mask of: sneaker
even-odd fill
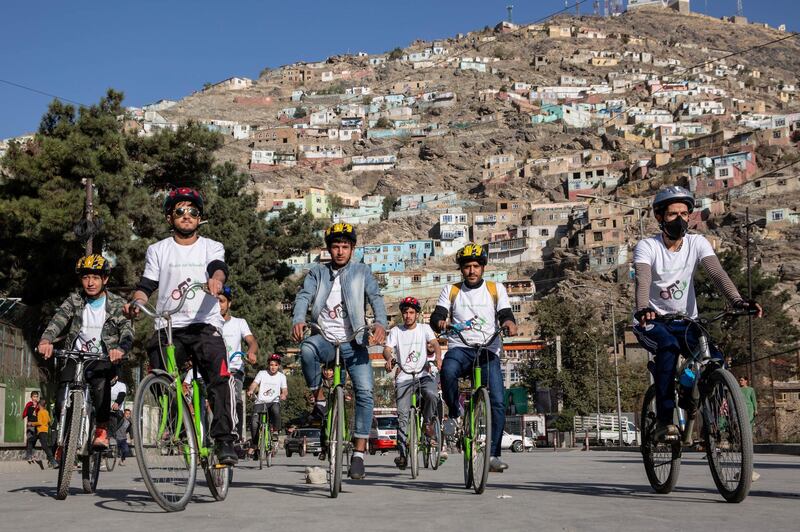
[[[440,465],[444,463],[448,458],[448,453],[444,450],[442,450],[440,454],[439,461],[439,463]]]
[[[327,455],[325,450],[321,450],[319,454],[318,453],[318,458],[320,461],[324,461],[327,459]]]
[[[658,421],[654,434],[655,440],[660,442],[669,441],[678,441],[680,434],[678,427],[671,423],[665,423]]]
[[[508,469],[508,464],[504,462],[498,457],[492,456],[490,459],[490,472],[498,472],[502,473],[504,470]]]
[[[359,480],[364,478],[365,474],[364,461],[362,457],[356,457],[354,456],[351,461],[349,472],[350,478],[354,480]]]
[[[407,460],[405,456],[397,456],[394,460],[395,465],[401,470],[405,470],[407,466]]]
[[[95,431],[95,436],[93,442],[93,446],[96,448],[108,448],[109,444],[109,440],[107,431],[105,427],[97,427]]]
[[[50,464],[49,464],[52,469],[58,469],[59,467],[59,463],[55,461],[51,461]]]
[[[217,456],[220,463],[225,465],[232,466],[237,464],[238,460],[238,456],[232,442],[228,441],[217,441]]]
[[[753,470],[751,479],[753,483],[754,482],[757,481],[761,476],[760,474]]]

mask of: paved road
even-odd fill
[[[151,501],[140,480],[138,468],[132,460],[110,473],[102,473],[97,495],[85,495],[74,490],[66,501],[54,501],[55,472],[36,468],[21,473],[0,473],[0,530],[48,529],[63,532],[74,530],[170,530],[266,530],[278,528],[287,531],[316,529],[365,531],[422,529],[503,531],[508,530],[798,530],[800,526],[800,458],[776,455],[756,455],[756,467],[762,476],[742,505],[725,504],[717,493],[705,462],[696,453],[685,456],[678,488],[671,495],[656,495],[650,490],[637,452],[561,452],[543,451],[505,456],[512,469],[491,476],[486,492],[480,496],[462,488],[461,455],[456,455],[438,471],[423,471],[419,479],[411,481],[409,472],[400,472],[392,466],[393,455],[367,457],[367,478],[360,482],[346,481],[339,499],[328,499],[326,486],[304,484],[304,466],[318,464],[317,459],[279,456],[271,469],[260,471],[249,461],[237,468],[227,501],[213,503],[204,484],[199,484],[193,501],[183,513],[165,514]]]

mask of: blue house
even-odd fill
[[[357,246],[354,255],[356,261],[369,265],[373,273],[401,272],[405,270],[407,265],[417,265],[421,264],[434,253],[434,240],[413,240],[404,242]]]

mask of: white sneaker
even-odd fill
[[[490,472],[498,472],[502,473],[504,470],[508,469],[508,464],[504,462],[498,457],[492,456],[490,459]]]
[[[760,474],[755,471],[753,471],[752,474],[752,481],[754,482],[758,480],[761,476]]]

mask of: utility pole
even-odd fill
[[[560,376],[562,365],[561,338],[559,334],[555,339],[556,359],[556,363],[557,375]],[[557,391],[557,412],[561,413],[563,409],[563,399],[560,388]]]
[[[744,16],[743,4],[743,0],[737,0],[737,16]]]
[[[85,254],[89,255],[93,253],[93,238],[94,234],[93,217],[93,178],[85,178],[85,194],[86,198],[85,203],[86,216],[88,235],[85,247]]]
[[[510,23],[514,22],[512,20],[513,5],[507,5],[506,10],[507,8],[508,14],[508,22]]]
[[[621,408],[621,396],[618,363],[618,345],[616,332],[615,311],[615,303],[612,299],[611,308],[612,329],[614,346],[613,350],[614,354],[614,362],[616,385],[616,391],[617,409],[619,441],[618,445],[623,446],[623,434]]]
[[[746,253],[748,301],[752,301],[752,288],[751,267],[750,232],[751,228],[749,212],[749,205],[745,210],[746,222]],[[754,383],[753,337],[753,328],[752,315],[748,315],[748,345],[749,367],[749,378],[751,383]]]

